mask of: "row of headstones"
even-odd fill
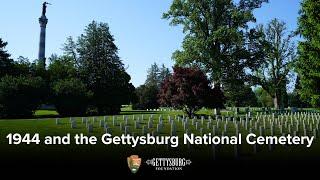
[[[124,131],[124,134],[129,134],[129,130],[130,128],[128,119],[125,115],[123,118],[124,120],[124,123],[120,122],[118,123],[117,119],[114,115],[112,119],[112,125],[114,126],[118,126],[119,124],[120,130],[120,131]],[[93,116],[92,121],[89,121],[89,119],[85,117],[83,117],[82,120],[82,124],[86,124],[86,126],[88,130],[89,134],[93,132],[93,124],[98,120],[94,117]],[[107,119],[105,115],[104,120],[99,120],[100,127],[102,127],[105,129],[106,133],[111,133],[111,128],[107,125],[106,121]],[[153,128],[153,123],[152,116],[149,117],[148,126],[146,127],[147,126],[142,126],[142,134],[146,134],[148,128]],[[156,124],[156,132],[159,133],[160,133],[164,125],[161,117],[159,117],[159,124]],[[72,130],[77,128],[77,121],[75,120],[76,119],[71,117],[69,120]],[[134,120],[134,127],[135,129],[139,129],[140,127],[140,123],[139,116],[135,122]],[[56,118],[56,124],[59,125],[61,120],[58,118]],[[154,131],[152,134],[155,135]]]
[[[162,111],[175,111],[175,109],[171,108],[161,108],[159,109],[148,109],[145,111],[159,111],[157,112]]]
[[[82,123],[86,123],[86,127],[87,127],[89,132],[91,132],[94,126],[90,123],[88,123],[88,118],[82,118]],[[157,132],[159,133],[161,130],[163,126],[163,121],[161,115],[159,118],[159,123],[157,126]],[[203,131],[203,129],[199,128],[199,122],[194,123],[196,119],[192,119],[192,125],[195,125],[195,129],[198,130]],[[70,118],[71,128],[76,128],[76,122],[74,118]],[[182,119],[184,130],[188,129],[187,128],[187,125],[188,119],[187,118],[183,119]],[[152,116],[150,116],[149,119],[148,124],[148,128],[152,128],[153,124]],[[240,119],[240,124],[244,124],[242,123],[245,122],[245,129],[248,130],[248,120],[244,121]],[[105,125],[106,117],[104,117],[104,121],[100,120],[100,126],[106,128]],[[139,124],[139,116],[136,122],[135,120],[135,129],[138,129],[140,125]],[[127,116],[122,116],[125,121],[125,126],[128,126],[128,120]],[[207,122],[207,129],[209,129],[211,125],[211,120],[209,116],[209,122]],[[227,125],[229,121],[226,120],[224,126],[225,132],[227,132]],[[114,115],[113,117],[113,126],[117,125],[116,124],[116,119]],[[259,120],[255,122],[254,130],[255,129],[257,129],[259,121]],[[203,127],[204,121],[204,117],[201,117],[201,124]],[[290,134],[290,129],[293,129],[289,126],[288,128],[286,121],[285,126],[288,129]],[[121,122],[120,124],[120,129],[130,129],[127,127],[128,128],[123,128],[123,126]],[[170,125],[173,121],[170,116],[168,118],[169,120]],[[282,123],[280,127],[280,120],[279,123],[279,127],[281,133],[282,131]],[[217,123],[217,128],[219,128],[219,124],[220,120],[218,118]],[[318,130],[319,126],[319,120],[315,129]],[[95,123],[96,119],[97,118],[93,117],[93,123]],[[303,129],[305,132],[305,125],[303,122]],[[266,129],[265,120],[264,121],[264,129]],[[252,121],[250,121],[250,127],[252,127]],[[310,132],[312,128],[312,124],[310,124]],[[269,121],[269,125],[274,123]],[[297,125],[297,132],[299,128],[299,125]],[[178,123],[179,121],[179,116],[177,119]],[[233,122],[238,122],[234,120],[233,118]],[[276,123],[277,125],[277,119],[275,119]],[[170,134],[175,134],[174,132]],[[126,132],[125,130],[125,134],[127,134]],[[59,119],[55,120],[58,121],[58,120]],[[134,120],[134,115],[133,118]],[[223,122],[223,117],[222,120]]]
[[[211,122],[207,122],[207,129],[212,128],[212,136],[218,135],[219,122],[222,122],[223,126],[223,130],[221,132],[221,136],[224,136],[228,131],[228,127],[229,121],[220,121],[216,121],[217,125],[213,125],[211,126]],[[125,135],[130,134],[134,136],[134,132],[130,133],[130,126],[120,123],[119,124],[120,130],[123,131]],[[176,131],[177,127],[174,120],[169,117],[169,122],[171,126],[170,133],[172,136],[176,135]],[[249,128],[248,133],[254,132],[254,130],[259,129],[259,135],[262,136],[266,134],[266,128],[260,125],[259,128],[255,127],[256,128]],[[191,125],[196,127],[194,128],[199,131],[202,136],[203,133],[203,129],[200,125],[200,122],[196,121],[196,119],[192,119]],[[154,136],[158,133],[160,133],[163,125],[163,120],[159,118],[159,124],[156,124],[157,128],[156,132],[152,130],[152,135]],[[82,118],[82,123],[86,124],[89,133],[93,132],[93,127],[92,123],[89,123],[87,118]],[[153,127],[153,122],[149,118],[148,126],[142,126],[142,134],[146,134],[148,129]],[[181,120],[185,133],[190,134],[188,126],[187,118]],[[111,128],[106,125],[105,120],[100,120],[100,127],[104,127],[107,133],[111,133]],[[239,145],[234,145],[234,154],[237,159],[240,153]],[[240,130],[239,127],[239,123],[236,121],[234,121],[235,135],[238,135]],[[319,124],[312,132],[314,137],[319,137],[319,133],[318,128],[319,128]],[[71,128],[76,128],[76,122],[74,118],[70,118]],[[253,144],[253,152],[255,155],[258,151],[259,146]],[[272,124],[270,127],[270,135],[274,136],[275,130]],[[286,135],[282,130],[282,126],[279,125],[280,135]],[[212,146],[214,153],[214,158],[216,153],[216,145]],[[308,131],[304,127],[303,133],[306,137]],[[273,145],[267,145],[270,151],[274,149]],[[116,120],[117,119],[113,118],[113,126],[116,126]],[[297,128],[293,133],[295,136],[299,131]],[[202,126],[204,122],[204,120],[202,117],[201,124]],[[94,124],[97,119],[94,118],[92,120]],[[136,120],[135,128],[138,128]],[[59,118],[55,120],[59,123]],[[290,135],[290,125],[288,132]],[[256,122],[255,121],[255,126],[258,126]],[[190,148],[190,145],[187,146]]]
[[[285,114],[277,115],[277,117],[287,117],[294,118],[292,117],[299,118],[319,118],[320,116],[320,114],[318,113],[303,112],[300,112],[296,113],[289,113]],[[258,112],[257,112],[256,116],[270,117],[275,118],[276,116],[276,114],[275,113],[269,114],[262,114]]]

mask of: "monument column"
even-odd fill
[[[39,50],[38,56],[38,60],[43,62],[44,68],[45,66],[45,60],[46,62],[45,54],[45,50],[46,34],[46,26],[48,22],[48,18],[47,20],[45,13],[46,15],[46,5],[50,3],[44,2],[43,5],[42,11],[42,15],[39,19],[40,27],[41,28],[40,33]]]

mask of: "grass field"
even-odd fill
[[[234,145],[221,145],[216,147],[215,156],[211,145],[192,145],[189,147],[180,143],[184,142],[180,139],[179,147],[173,148],[166,145],[139,145],[133,149],[130,145],[106,145],[99,143],[96,145],[75,145],[72,140],[71,145],[27,145],[23,144],[19,145],[9,145],[6,136],[10,133],[30,134],[39,133],[42,139],[46,136],[62,136],[70,133],[71,136],[81,133],[91,136],[95,136],[99,139],[105,132],[104,128],[100,126],[99,121],[105,118],[100,116],[95,117],[96,121],[93,123],[93,117],[88,117],[89,121],[93,124],[93,133],[88,133],[86,125],[82,123],[82,118],[78,117],[74,118],[78,127],[71,129],[70,118],[62,118],[57,126],[55,118],[43,118],[41,117],[54,116],[58,114],[54,111],[42,110],[35,113],[40,118],[24,120],[0,120],[0,154],[6,153],[8,157],[12,157],[21,159],[26,158],[44,158],[48,159],[67,158],[73,159],[90,158],[116,158],[120,156],[134,154],[141,154],[152,157],[156,156],[161,157],[165,154],[167,156],[189,157],[208,160],[217,159],[234,159]],[[285,146],[279,145],[275,146],[274,150],[269,151],[267,145],[258,146],[258,152],[255,154],[252,146],[244,143],[239,146],[239,154],[238,159],[248,160],[261,159],[292,159],[319,158],[320,146],[319,138],[317,139],[310,149],[303,146]],[[112,135],[120,135],[124,132],[120,130],[119,122],[124,123],[123,118],[125,115],[129,120],[130,132],[134,132],[136,136],[142,134],[142,128],[134,129],[133,115],[136,119],[144,115],[144,120],[139,124],[147,126],[148,120],[151,115],[153,116],[154,127],[147,130],[149,134],[156,130],[156,125],[160,115],[163,117],[164,126],[159,136],[170,135],[170,126],[168,119],[168,115],[172,118],[178,115],[182,116],[182,111],[134,111],[127,109],[121,112],[121,115],[115,116],[117,120],[118,124],[113,127],[113,116],[107,116],[106,122],[112,131]],[[177,134],[180,138],[184,132],[182,124],[177,122]],[[235,135],[235,129],[233,126],[229,126],[225,135]],[[196,135],[200,135],[199,131],[195,129],[195,127],[190,125],[188,130]],[[203,128],[203,133],[210,133],[211,129],[207,129],[205,125],[201,125]],[[198,112],[203,115],[207,115],[212,112],[205,110]],[[249,133],[241,127],[240,132],[244,136]],[[225,115],[228,113],[224,111],[221,113]],[[217,123],[214,119],[212,123]],[[224,128],[220,126],[220,131]]]

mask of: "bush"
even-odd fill
[[[40,105],[43,99],[47,93],[45,83],[42,78],[38,77],[25,77],[19,76],[21,77],[4,76],[0,81],[0,118],[21,118],[32,117],[35,111]]]
[[[159,88],[155,85],[142,85],[138,87],[135,92],[137,97],[137,102],[133,104],[132,109],[137,110],[156,109],[158,109],[160,105],[159,106],[158,99]]]
[[[53,103],[54,103],[59,114],[63,116],[80,116],[86,114],[86,112],[91,94],[87,89],[85,85],[79,79],[71,78],[72,79],[67,79],[56,81],[53,85],[52,92],[53,90]]]

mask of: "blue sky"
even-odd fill
[[[143,84],[146,78],[146,72],[152,63],[156,62],[171,67],[174,63],[171,59],[172,52],[180,48],[184,36],[180,27],[171,27],[167,20],[161,19],[162,13],[169,9],[172,0],[48,0],[52,5],[47,8],[47,17],[49,20],[47,27],[47,33],[46,56],[49,57],[51,53],[62,54],[61,48],[67,37],[70,36],[76,37],[80,35],[85,27],[93,20],[109,23],[111,32],[114,36],[119,50],[119,55],[123,61],[132,79],[132,83],[136,86]],[[39,31],[40,31],[38,19],[41,14],[42,0],[1,0],[0,23],[0,38],[9,43],[7,49],[14,59],[20,56],[28,57],[31,61],[37,58],[38,51]],[[257,19],[257,23],[266,23],[274,18],[278,18],[286,22],[288,26],[288,30],[294,30],[297,25],[297,20],[300,3],[300,0],[270,0],[270,2],[255,12]]]

